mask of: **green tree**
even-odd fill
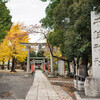
[[[89,57],[90,59],[91,57],[91,33],[90,12],[94,10],[97,12],[100,12],[100,0],[51,0],[51,1],[46,10],[46,17],[41,20],[43,27],[47,27],[53,29],[54,31],[55,32],[51,32],[48,36],[48,40],[51,45],[54,46],[60,47],[60,49],[62,53],[62,55],[67,56],[65,57],[69,60],[73,60],[76,56],[79,60],[80,57],[82,61],[82,63],[80,64],[87,65]],[[46,1],[48,0],[44,0]],[[58,3],[55,3],[56,2]]]
[[[36,57],[36,53],[37,52],[34,51],[30,52],[30,57]]]
[[[2,39],[4,39],[7,34],[7,30],[8,32],[12,24],[11,19],[13,17],[11,17],[9,9],[6,7],[7,0],[0,0],[0,41],[1,43]]]
[[[56,6],[59,4],[60,0],[51,0],[51,1],[47,7],[45,11],[46,13],[46,17],[40,20],[42,21],[40,21],[42,24],[42,26],[48,28],[48,27],[52,29],[54,28],[54,16],[53,12]],[[40,0],[43,1],[48,1],[46,0]]]
[[[44,51],[41,50],[37,52],[37,57],[44,57]]]

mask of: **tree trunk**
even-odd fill
[[[82,65],[84,65],[84,73],[85,73],[84,77],[86,78],[88,75],[88,67],[87,69],[88,65],[88,57],[86,58],[85,56],[82,60],[81,66]]]
[[[8,71],[10,68],[10,58],[8,61]]]
[[[74,70],[74,75],[76,75],[76,69],[75,66],[76,68],[75,60],[73,60]]]
[[[12,58],[12,65],[11,72],[16,72],[15,67],[15,58]]]
[[[3,58],[2,65],[1,69],[4,70],[4,60]]]
[[[50,57],[51,69],[51,73],[55,72],[54,71],[53,59],[52,55],[51,54],[50,52]]]
[[[70,66],[68,61],[68,77],[72,76],[70,74]]]
[[[22,71],[24,68],[24,62],[19,63],[21,64]]]

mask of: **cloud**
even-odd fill
[[[34,24],[32,25],[38,24],[40,20],[44,17],[45,17],[45,9],[49,2],[42,2],[39,0],[9,0],[11,1],[7,3],[7,6],[10,10],[12,17],[12,22],[16,23],[19,22],[25,22],[23,23],[27,25]],[[35,35],[37,36],[31,35],[29,35],[29,38],[31,38],[30,40],[31,44],[32,42],[36,42],[39,41],[37,42],[42,41],[42,42],[44,41],[45,43],[45,39],[43,40],[39,39],[41,38],[41,35]]]
[[[44,17],[45,17],[45,9],[49,2],[42,2],[39,0],[9,0],[11,1],[7,3],[7,6],[10,10],[12,17],[12,22],[16,23],[19,22],[25,22],[23,23],[27,25],[34,24],[32,25],[38,24],[40,20]],[[29,38],[31,38],[30,40],[31,44],[33,42],[37,42],[42,41],[40,42],[45,42],[45,38],[43,41],[43,37],[41,41],[40,37],[41,39],[41,35],[39,34],[35,36],[33,35],[29,35]]]
[[[39,22],[45,15],[45,9],[48,4],[48,2],[45,3],[40,1],[41,0],[9,0],[11,1],[7,3],[7,5],[11,12],[12,17],[12,21],[16,23],[17,21],[22,22],[24,21],[24,23],[30,25],[28,24],[32,24],[35,23],[33,24],[39,23]]]

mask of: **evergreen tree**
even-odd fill
[[[45,27],[52,28],[54,31],[52,35],[52,31],[48,36],[48,39],[49,43],[53,46],[60,47],[60,49],[62,53],[63,56],[67,56],[65,57],[69,60],[74,60],[74,58],[81,58],[82,63],[80,64],[88,66],[87,65],[88,63],[88,61],[91,57],[91,19],[90,12],[94,10],[98,13],[99,11],[100,13],[100,0],[50,0],[50,3],[46,9],[46,17],[41,20],[41,22],[44,28]],[[44,1],[48,1],[46,0],[41,0]]]
[[[8,32],[12,24],[11,19],[10,11],[9,10],[6,6],[7,0],[0,0],[0,41],[1,43],[3,38],[4,39],[7,34],[7,30]]]

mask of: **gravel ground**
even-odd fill
[[[33,82],[34,76],[26,77],[25,78],[26,73],[22,72],[13,73],[7,72],[0,72],[0,98],[3,99],[25,99],[26,96],[28,91],[29,91],[30,87],[31,86]]]

